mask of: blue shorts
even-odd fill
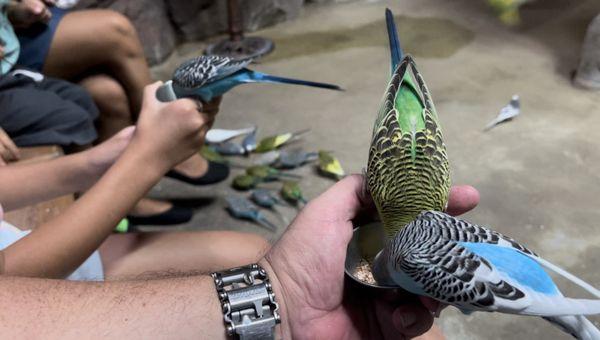
[[[20,43],[20,53],[17,61],[17,65],[40,72],[42,72],[45,62],[54,34],[59,23],[67,11],[54,7],[49,7],[52,14],[52,18],[48,24],[35,24],[26,29],[22,29],[17,31],[18,38]]]

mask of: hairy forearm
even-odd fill
[[[20,339],[30,338],[59,339],[91,339],[102,338],[125,339],[225,339],[225,334],[221,310],[212,280],[207,276],[194,276],[194,277],[140,281],[129,281],[98,283],[71,282],[55,280],[5,277],[0,279],[0,332],[3,338]]]
[[[152,159],[146,159],[134,149],[127,151],[107,172],[97,183],[63,213],[52,220],[39,226],[31,233],[4,250],[5,266],[5,274],[10,275],[55,278],[62,278],[68,275],[84,261],[110,235],[111,231],[133,206],[158,180],[166,170]]]
[[[0,202],[7,211],[34,204],[63,195],[78,192],[86,189],[97,176],[93,172],[87,160],[86,152],[62,157],[47,161],[21,164],[17,163],[0,168]]]

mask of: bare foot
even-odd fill
[[[136,205],[130,212],[130,215],[135,216],[149,216],[163,213],[169,210],[173,205],[172,203],[165,201],[143,198]]]
[[[194,155],[183,162],[174,167],[174,171],[175,170],[189,177],[195,178],[200,177],[206,174],[208,170],[208,161],[202,157],[198,154],[194,154]]]

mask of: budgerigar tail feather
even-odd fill
[[[276,76],[261,73],[257,72],[254,72],[255,77],[254,77],[256,81],[261,82],[265,82],[278,83],[299,85],[313,87],[335,90],[342,91],[344,90],[340,86],[333,84],[317,82],[303,80]]]
[[[400,43],[397,30],[394,19],[393,15],[390,9],[386,8],[386,23],[389,41],[389,46],[391,55],[392,65],[392,74],[402,59],[403,58],[403,54]]]
[[[582,299],[567,298],[562,296],[548,297],[541,294],[535,298],[535,302],[523,309],[517,311],[518,314],[527,315],[533,315],[545,317],[552,317],[574,315],[591,315],[600,314],[600,300]],[[528,292],[529,295],[533,298],[533,292]]]
[[[523,253],[533,259],[539,263],[543,266],[551,270],[561,276],[571,281],[577,285],[584,289],[597,298],[600,298],[600,291],[591,285],[572,274],[553,264],[539,257],[538,257]]]
[[[279,172],[279,176],[286,178],[297,179],[297,180],[302,179],[302,176],[300,175],[289,173],[285,173],[281,172],[280,174]]]
[[[586,318],[582,316],[563,316],[561,317],[545,317],[544,319],[548,321],[559,328],[567,333],[571,334],[575,338],[581,340],[596,340],[600,339],[600,330],[590,321]]]
[[[260,217],[256,219],[257,224],[258,223],[262,226],[272,231],[276,231],[277,230],[277,226],[275,225],[266,218],[263,216]]]
[[[284,224],[286,226],[288,226],[290,222],[289,220],[281,210],[275,206],[274,206],[271,208],[273,211]]]

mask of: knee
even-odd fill
[[[105,15],[106,27],[112,32],[110,33],[115,33],[125,37],[129,37],[135,35],[136,31],[133,25],[129,19],[124,15],[118,12],[108,10]]]
[[[115,116],[122,116],[126,118],[130,118],[129,105],[127,94],[125,90],[119,82],[113,78],[106,75],[96,75],[83,81],[82,84],[89,92],[104,114]],[[110,110],[106,110],[106,108],[110,108]]]
[[[126,16],[114,11],[107,11],[104,17],[105,26],[107,30],[107,36],[109,40],[109,43],[116,55],[117,54],[124,55],[127,57],[138,57],[143,55],[136,30],[132,23]]]
[[[70,96],[73,101],[81,106],[85,109],[91,111],[97,111],[97,108],[95,106],[94,100],[90,93],[82,86],[77,84],[72,84],[70,91],[71,92]]]

